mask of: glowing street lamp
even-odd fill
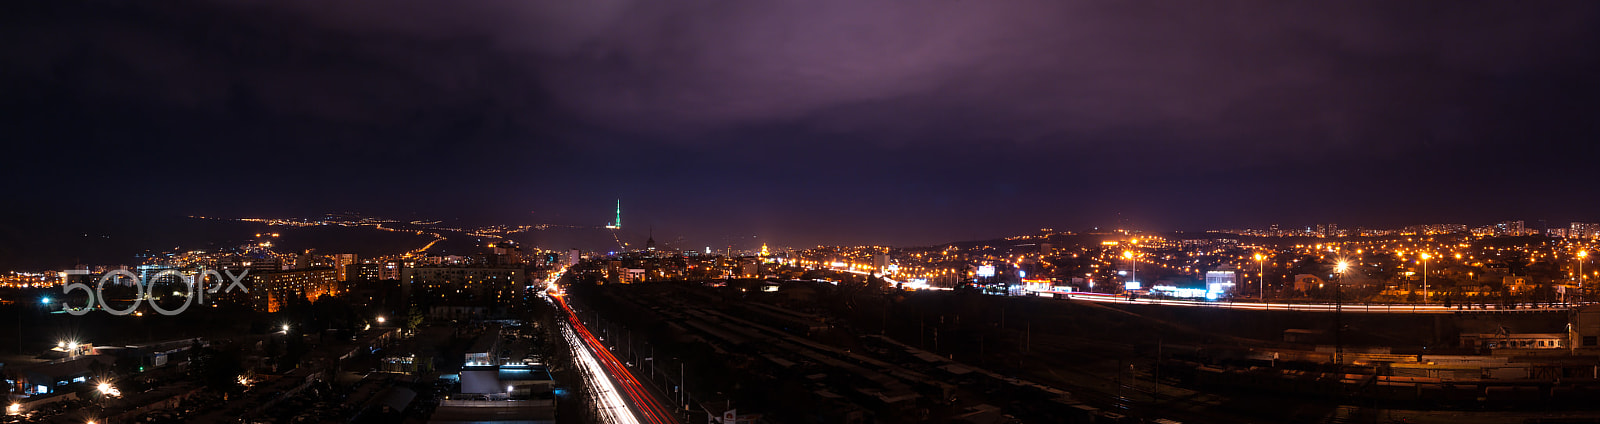
[[[1123,256],[1128,259],[1131,265],[1131,271],[1130,280],[1136,282],[1137,282],[1137,264],[1134,253],[1130,250],[1124,252]]]
[[[1264,262],[1265,256],[1259,253],[1257,253],[1253,256],[1258,263],[1258,281],[1260,293],[1260,297],[1263,301],[1265,300],[1264,291]]]
[[[113,385],[108,382],[100,382],[97,386],[97,390],[102,394],[106,396],[116,397],[120,395],[120,391],[116,389]]]
[[[1343,358],[1342,337],[1342,291],[1343,279],[1349,267],[1347,260],[1341,260],[1336,264],[1335,271],[1338,275],[1337,283],[1335,285],[1335,356],[1336,368],[1342,373]]]
[[[19,415],[21,411],[21,403],[11,403],[7,408],[7,415]]]
[[[381,324],[385,323],[386,319],[382,316],[378,316],[376,319],[377,323],[381,325]]]
[[[1423,273],[1424,292],[1423,303],[1428,303],[1429,299],[1429,287],[1427,281],[1428,274],[1427,271],[1427,261],[1431,258],[1430,254],[1424,252],[1419,256],[1422,263]]]
[[[1587,249],[1581,250],[1577,253],[1578,263],[1578,289],[1581,300],[1584,292],[1584,275],[1582,269],[1583,262],[1587,255]]]

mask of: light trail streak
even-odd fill
[[[581,374],[590,388],[590,398],[595,404],[601,422],[611,423],[634,424],[638,422],[633,415],[627,411],[627,405],[609,379],[605,377],[600,366],[586,344],[581,341],[571,326],[564,323],[561,328],[563,335],[572,351]]]
[[[573,325],[579,336],[586,341],[595,355],[611,376],[616,379],[623,390],[631,400],[637,411],[647,420],[652,423],[667,423],[676,421],[655,400],[653,396],[636,380],[621,362],[594,336],[574,317]]]
[[[1050,291],[1039,291],[1040,296],[1059,295],[1063,298],[1107,303],[1136,304],[1269,311],[1333,312],[1338,308],[1333,304],[1297,303],[1277,303],[1205,301],[1141,298],[1128,300],[1126,296],[1114,294]],[[1350,313],[1423,314],[1454,314],[1460,312],[1513,311],[1560,311],[1572,308],[1564,306],[1544,306],[1522,307],[1515,309],[1475,309],[1466,304],[1460,308],[1438,304],[1379,304],[1347,303],[1342,306],[1342,312]],[[812,269],[827,269],[863,275],[871,273],[832,266],[812,267]],[[951,290],[947,288],[916,286],[911,288],[922,290]],[[881,277],[892,285],[897,282],[886,277]]]
[[[1337,307],[1333,304],[1233,302],[1203,301],[1139,298],[1129,301],[1126,296],[1110,294],[1045,291],[1039,293],[1058,294],[1070,299],[1108,303],[1137,304],[1248,310],[1277,311],[1333,312]],[[1342,306],[1342,313],[1380,313],[1397,314],[1401,313],[1422,314],[1452,314],[1460,312],[1485,311],[1556,311],[1570,309],[1565,307],[1530,307],[1514,309],[1480,309],[1448,307],[1440,304],[1375,304],[1347,303]]]
[[[630,402],[624,402],[623,395],[631,401],[632,409],[643,420],[652,424],[678,423],[677,418],[659,402],[605,346],[584,325],[577,317],[577,313],[567,303],[564,296],[552,284],[549,298],[558,304],[568,315],[562,326],[564,335],[586,373],[586,377],[600,376],[589,380],[592,386],[597,388],[600,411],[613,411],[619,405],[626,407]],[[612,422],[639,422],[633,414],[626,414],[626,421],[616,417]],[[564,269],[551,278],[550,283],[557,280]]]

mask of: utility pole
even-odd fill
[[[1425,304],[1429,303],[1429,286],[1427,280],[1428,275],[1427,268],[1427,262],[1431,257],[1428,253],[1424,252],[1420,254],[1420,259],[1422,263],[1423,275],[1423,297],[1422,302]]]
[[[1115,391],[1117,393],[1121,393],[1124,387],[1122,379],[1121,366],[1123,363],[1121,359],[1118,359],[1116,367],[1115,382],[1116,386]]]
[[[1031,321],[1026,324],[1025,328],[1024,349],[1025,353],[1031,352]]]
[[[1162,338],[1158,337],[1157,353],[1153,374],[1154,374],[1151,394],[1152,396],[1152,400],[1153,402],[1157,393],[1158,393],[1161,370],[1162,342]]]
[[[980,333],[980,356],[979,358],[980,364],[984,363],[984,357],[986,354],[986,346],[985,339],[984,335]]]
[[[1343,357],[1342,332],[1343,332],[1342,321],[1342,281],[1348,268],[1347,262],[1341,261],[1336,266],[1337,277],[1335,288],[1335,340],[1336,344],[1335,355],[1335,372],[1342,375]]]

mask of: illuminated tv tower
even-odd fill
[[[614,222],[606,226],[606,228],[611,229],[621,229],[621,220],[620,201],[618,198],[616,208],[616,217]]]

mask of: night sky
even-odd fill
[[[1126,224],[1154,231],[1338,223],[1343,227],[1442,223],[1482,224],[1499,220],[1600,221],[1595,162],[1600,155],[1600,4],[1592,2],[1392,2],[733,1],[555,0],[433,2],[411,1],[111,1],[23,0],[0,5],[0,132],[4,137],[5,214],[20,218],[134,211],[150,215],[287,216],[339,211],[494,222],[604,225],[620,197],[627,227],[700,244],[753,235],[780,245],[867,243],[923,244],[1017,234],[1045,227],[1078,230]]]

